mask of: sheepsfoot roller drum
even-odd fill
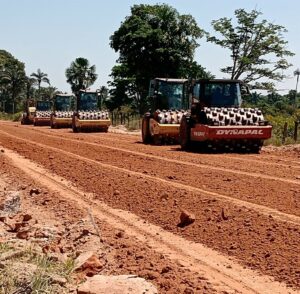
[[[188,93],[188,88],[187,84],[188,80],[184,79],[173,79],[157,78],[150,81],[149,96],[150,111],[145,114],[142,123],[142,140],[144,144],[152,144],[159,145],[163,143],[178,143],[180,122],[188,107],[189,100]]]
[[[180,130],[180,142],[182,149],[186,150],[197,145],[212,151],[259,152],[265,140],[271,137],[272,128],[264,118],[262,113],[259,109],[247,108],[241,108],[241,88],[242,82],[230,80],[198,80],[194,86],[198,89],[203,89],[198,93],[194,91],[196,97],[191,108],[191,113],[184,116],[181,121]],[[218,97],[213,97],[216,90],[218,93]]]
[[[73,96],[72,95],[64,94],[58,94],[55,96],[54,103],[54,108],[52,114],[51,112],[50,124],[51,128],[71,128],[72,126],[72,117],[74,110],[74,104],[75,100]]]
[[[78,95],[77,100],[76,110],[73,114],[72,119],[72,126],[73,132],[78,132],[83,130],[88,131],[98,131],[107,132],[110,125],[111,125],[111,121],[109,117],[109,112],[106,110],[101,110],[101,104],[99,101],[99,97],[98,92],[95,92],[87,90],[81,90]]]
[[[51,108],[51,102],[49,101],[37,101],[36,104],[36,111],[33,120],[33,125],[36,126],[50,126]]]

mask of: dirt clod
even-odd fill
[[[222,219],[224,220],[228,220],[229,219],[228,215],[226,215],[224,208],[222,208],[221,215]]]
[[[30,196],[35,195],[33,194],[38,195],[41,193],[41,190],[38,188],[34,188],[30,189],[30,193],[29,191]]]
[[[178,225],[178,227],[184,227],[189,225],[195,222],[195,215],[193,213],[189,212],[186,210],[182,210],[182,211],[180,215],[180,221]]]
[[[26,222],[32,219],[32,216],[30,214],[26,214],[24,215],[23,216],[23,222]]]
[[[120,191],[119,190],[115,190],[113,194],[115,196],[116,196],[120,195]]]

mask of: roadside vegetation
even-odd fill
[[[71,275],[75,266],[74,259],[68,259],[63,262],[58,261],[43,253],[36,247],[29,246],[21,247],[11,243],[7,242],[0,244],[0,253],[1,257],[0,261],[1,265],[0,270],[0,293],[6,294],[13,293],[67,293],[67,289],[60,286],[71,280]]]

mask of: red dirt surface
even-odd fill
[[[263,275],[268,275],[294,289],[300,290],[300,262],[299,258],[300,246],[300,152],[298,148],[283,150],[266,148],[260,155],[234,154],[211,154],[191,153],[179,151],[177,146],[149,146],[141,144],[140,137],[132,135],[108,134],[72,134],[69,129],[55,130],[0,122],[0,145],[17,153],[44,167],[49,171],[69,181],[76,187],[87,193],[92,193],[92,200],[104,202],[111,207],[129,211],[175,235],[196,243],[202,244],[219,252],[248,269],[252,269]],[[169,261],[159,261],[155,254],[155,250],[143,249],[142,243],[133,245],[132,240],[128,238],[129,245],[148,251],[143,253],[153,265],[154,271],[159,272],[161,264],[168,263],[175,272],[169,279],[169,286],[162,286],[165,282],[164,275],[155,275],[154,283],[159,287],[161,293],[183,293],[185,287],[196,293],[210,293],[214,286],[202,281],[200,276]],[[127,271],[144,276],[143,272],[148,266],[139,261],[134,263],[131,258],[124,257],[124,251],[117,247],[119,257]],[[76,206],[61,207],[54,194],[46,209],[60,212],[66,219],[77,214]],[[195,222],[183,228],[177,226],[180,220],[180,214],[183,209],[193,213],[196,218]],[[107,225],[106,237],[115,240],[114,235],[109,233],[109,226]],[[6,162],[7,172],[12,173],[13,168]],[[110,241],[111,245],[115,247],[114,241]],[[67,217],[64,211],[70,212]],[[14,168],[13,173],[18,174]]]

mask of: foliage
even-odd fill
[[[25,87],[26,77],[25,72],[25,68],[24,63],[20,62],[9,53],[3,50],[0,50],[0,102],[5,105],[3,108],[11,110],[13,112],[15,112],[15,102],[20,101],[21,95]]]
[[[31,77],[26,76],[25,87],[26,85],[26,98],[27,100],[34,96],[34,92],[35,90],[33,86],[36,84],[36,79]]]
[[[41,87],[41,83],[43,82],[48,84],[49,85],[50,85],[50,81],[47,74],[42,72],[39,68],[36,73],[32,73],[31,75],[34,79],[38,85],[38,87],[39,91]]]
[[[29,99],[40,100],[38,99],[47,100],[51,100],[58,90],[55,87],[51,86],[47,74],[38,69],[36,73],[32,73],[31,76],[25,76],[25,65],[10,54],[4,50],[0,50],[0,111],[17,114],[12,116],[8,114],[7,115],[1,114],[0,117],[3,119],[19,120],[20,114],[17,112],[23,110],[24,106]],[[49,84],[49,87],[41,87],[42,82]],[[34,88],[37,84],[38,89]]]
[[[293,137],[294,131],[294,124],[295,120],[292,116],[280,115],[272,116],[274,115],[266,115],[266,120],[268,120],[273,127],[272,131],[273,135],[273,137],[280,137],[281,139],[283,132],[284,124],[287,123],[288,127],[287,131],[287,135],[290,137]]]
[[[95,82],[97,78],[96,69],[95,65],[90,66],[90,64],[88,60],[84,58],[80,57],[75,59],[71,64],[69,68],[67,68],[65,73],[66,75],[67,81],[71,86],[72,91],[76,96],[80,89],[86,89],[90,86]]]
[[[39,92],[38,95],[37,97],[36,95],[36,100],[52,100],[58,92],[58,89],[55,87],[50,86],[48,87],[41,87]]]
[[[112,127],[113,126],[117,126],[122,125],[129,130],[140,130],[141,126],[141,115],[137,114],[135,110],[130,107],[132,106],[128,105],[123,105],[125,106],[121,106],[119,110],[115,110],[111,112]]]
[[[109,91],[107,87],[103,86],[101,86],[99,90],[100,104],[100,109],[106,108],[107,107],[107,103]]]
[[[12,248],[11,247],[8,243],[4,242],[1,242],[0,245],[0,253],[3,254],[3,253],[8,251]]]
[[[15,122],[20,121],[22,116],[22,112],[17,112],[13,114],[10,113],[0,112],[0,119],[3,120],[10,120]]]
[[[276,92],[271,92],[266,95],[263,95],[259,93],[255,92],[248,96],[243,97],[243,105],[246,107],[256,107],[262,110],[263,114],[268,114],[273,116],[277,116],[280,114],[286,116],[292,116],[295,114],[296,110],[294,102],[295,100],[295,91],[291,90],[287,95],[281,95]],[[297,95],[298,102],[300,99],[299,95]]]
[[[113,78],[113,81],[109,82],[110,87],[111,85],[111,90],[109,91],[110,95],[110,99],[107,101],[107,105],[110,110],[112,110],[131,103],[131,104],[138,108],[139,100],[133,101],[141,96],[135,96],[137,89],[135,80],[135,76],[130,76],[128,68],[126,64],[120,64],[122,65],[117,65],[112,68],[112,72],[110,76]]]
[[[300,109],[295,107],[295,92],[296,91],[292,90],[285,95],[281,95],[275,92],[271,92],[266,95],[258,94],[260,93],[255,92],[248,96],[243,98],[243,106],[246,107],[259,108],[263,113],[266,120],[270,122],[273,127],[272,134],[272,138],[265,143],[267,144],[280,145],[282,144],[283,128],[286,122],[288,127],[287,132],[288,138],[286,142],[293,142],[292,137],[293,139],[295,122],[296,121],[300,122]],[[297,96],[298,106],[300,99],[300,93]]]
[[[0,248],[0,254],[9,250],[16,253],[0,268],[0,293],[8,294],[12,293],[70,293],[65,287],[61,286],[54,281],[53,277],[65,278],[67,281],[72,282],[71,276],[75,266],[75,262],[74,258],[69,258],[64,262],[56,261],[52,258],[46,255],[41,253],[32,246],[25,247],[21,250],[18,248],[7,245],[2,245]],[[19,269],[21,263],[21,269]]]
[[[4,50],[0,50],[0,66],[4,65],[6,63],[11,60],[16,60],[10,53]]]
[[[110,84],[113,88],[110,95],[114,96],[113,100],[112,107],[118,107],[130,100],[142,114],[145,100],[147,96],[149,81],[156,77],[170,77],[174,78],[187,77],[191,76],[196,69],[199,74],[201,69],[193,59],[195,50],[198,45],[196,40],[205,34],[198,26],[194,18],[190,15],[180,15],[177,10],[165,4],[159,5],[134,5],[131,9],[131,15],[126,17],[120,27],[110,38],[112,48],[119,53],[118,65],[113,67],[111,76],[114,80]]]
[[[215,77],[212,73],[208,71],[203,67],[200,65],[196,63],[198,62],[192,61],[189,66],[188,75],[184,75],[184,74],[181,76],[190,77],[191,77],[195,79],[214,79]]]
[[[242,79],[248,83],[252,83],[255,88],[273,88],[275,83],[262,81],[260,84],[258,81],[264,78],[268,80],[279,81],[285,77],[281,72],[291,66],[285,58],[294,54],[286,49],[287,41],[284,40],[283,35],[287,30],[282,26],[270,23],[265,20],[257,20],[261,13],[256,10],[252,10],[251,12],[247,12],[243,9],[236,9],[235,14],[237,21],[237,25],[235,28],[232,20],[226,17],[212,21],[213,29],[223,37],[219,38],[214,36],[208,36],[207,40],[231,51],[232,64],[226,67],[221,69],[222,72],[230,74],[230,79]]]

